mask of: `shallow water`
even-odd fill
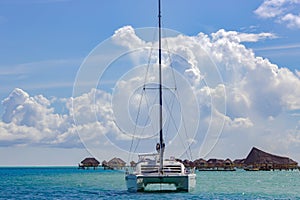
[[[197,172],[197,184],[195,190],[190,193],[127,193],[124,178],[124,172],[99,169],[79,170],[75,167],[2,167],[0,170],[0,199],[96,199],[155,199],[159,198],[178,199],[300,199],[300,171],[269,171],[247,172],[242,170],[238,170],[233,172],[223,172],[217,171],[207,172]]]

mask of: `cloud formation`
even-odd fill
[[[300,15],[299,11],[295,8],[299,7],[300,1],[298,0],[266,0],[253,12],[256,14],[260,17],[263,18],[268,19],[273,19],[277,22],[280,23],[284,23],[290,28],[300,28]]]
[[[55,113],[50,100],[41,95],[31,97],[30,95],[21,89],[15,88],[7,98],[2,101],[2,103],[5,108],[1,124],[1,144],[5,146],[8,145],[36,145],[41,146],[45,145],[62,146],[66,145],[66,147],[70,145],[80,146],[79,140],[62,140],[63,134],[73,130],[71,130],[71,118],[66,114],[61,114]]]
[[[167,73],[167,66],[172,65],[185,84],[192,92],[184,91],[182,106],[186,106],[186,114],[179,109],[175,112],[182,112],[185,120],[191,124],[183,128],[193,130],[190,126],[198,121],[199,129],[195,134],[188,135],[188,139],[184,139],[184,135],[171,137],[168,145],[176,144],[173,153],[177,151],[179,145],[183,145],[185,149],[190,144],[195,157],[202,156],[244,156],[253,145],[284,155],[288,154],[299,160],[300,144],[299,136],[300,84],[299,72],[292,73],[289,69],[280,67],[272,63],[268,59],[256,56],[253,50],[247,48],[242,42],[252,42],[277,37],[269,33],[250,34],[228,31],[222,29],[210,35],[200,33],[195,36],[189,36],[179,35],[163,39],[163,44],[168,43],[168,48],[173,53],[170,57],[164,54],[165,59],[163,70]],[[124,151],[129,149],[131,136],[121,132],[130,130],[135,119],[132,114],[136,112],[139,97],[136,92],[143,78],[138,78],[146,72],[138,69],[129,72],[137,76],[124,75],[116,81],[114,93],[105,90],[92,88],[89,92],[71,98],[59,99],[48,99],[41,95],[31,96],[21,89],[15,88],[7,98],[2,101],[5,111],[2,117],[0,136],[0,146],[27,145],[65,147],[82,147],[82,140],[89,148],[98,148],[99,151],[114,145]],[[127,26],[116,31],[113,37],[114,43],[126,48],[130,51],[143,48],[148,43],[131,28]],[[189,105],[195,105],[196,101],[200,111],[197,117]],[[135,67],[144,65],[144,59],[134,59]],[[126,109],[117,116],[115,105],[120,105]],[[57,112],[55,104],[59,104],[66,109],[64,113]],[[155,107],[144,116],[155,114]],[[120,124],[116,124],[117,117],[121,117]],[[121,121],[128,116],[132,118],[128,121]],[[148,148],[147,143],[141,140],[141,144]],[[173,78],[165,73],[165,79]],[[197,101],[190,99],[194,95]],[[122,125],[121,131],[117,125]],[[275,10],[274,15],[280,11]],[[151,79],[154,83],[156,79]]]

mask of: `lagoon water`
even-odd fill
[[[75,167],[0,167],[0,199],[160,199],[164,198],[171,199],[300,199],[300,171],[265,171],[247,172],[242,170],[238,170],[233,172],[197,172],[197,184],[195,190],[190,193],[127,193],[124,178],[124,172],[99,169],[80,170]]]

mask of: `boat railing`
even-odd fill
[[[163,173],[166,174],[181,174],[183,173],[182,168],[180,165],[168,165],[163,167]],[[149,174],[158,173],[159,171],[159,166],[157,165],[142,165],[141,168],[141,173],[144,174]]]
[[[182,169],[180,165],[167,165],[169,166],[164,166],[163,169],[164,173],[174,173],[179,174],[177,173],[182,173]]]
[[[154,173],[158,173],[159,169],[159,166],[157,165],[142,165],[141,168],[141,173],[144,174]]]
[[[138,157],[139,162],[142,161],[153,160],[157,161],[159,158],[159,154],[157,153],[146,153],[148,154],[144,153],[146,154],[139,154]]]

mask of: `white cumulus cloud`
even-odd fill
[[[266,0],[253,12],[260,17],[273,19],[277,22],[281,23],[285,23],[289,28],[300,28],[300,15],[299,11],[295,8],[299,7],[300,1],[298,0]]]
[[[254,42],[264,39],[277,37],[269,33],[251,34],[228,31],[222,29],[210,35],[200,33],[195,36],[178,35],[173,37],[163,39],[164,43],[168,42],[168,49],[173,53],[169,56],[164,53],[163,71],[167,87],[171,84],[172,77],[166,66],[172,65],[182,80],[178,85],[178,93],[182,88],[183,96],[177,98],[185,103],[181,104],[185,112],[171,106],[172,102],[168,100],[164,113],[171,109],[178,113],[182,112],[186,122],[191,123],[184,127],[179,128],[191,131],[199,124],[199,130],[194,134],[188,135],[187,140],[181,135],[176,136],[174,140],[167,136],[169,145],[175,144],[177,148],[171,148],[173,153],[179,151],[180,144],[186,148],[184,141],[194,141],[191,147],[195,157],[202,156],[212,153],[217,156],[235,155],[234,149],[226,147],[233,145],[239,146],[240,152],[246,152],[253,146],[265,145],[267,149],[280,152],[280,140],[285,140],[286,149],[284,153],[298,151],[300,146],[299,139],[299,123],[300,97],[300,80],[298,71],[294,72],[271,63],[268,59],[256,56],[254,51],[246,47],[243,42]],[[32,96],[21,89],[16,88],[2,102],[4,109],[0,130],[0,145],[31,145],[68,147],[81,147],[82,140],[86,146],[96,148],[101,152],[110,143],[123,150],[129,149],[132,133],[128,134],[135,120],[133,114],[137,113],[140,94],[136,93],[143,83],[145,72],[143,68],[145,59],[137,59],[135,64],[141,67],[130,71],[116,82],[114,93],[93,88],[88,92],[75,97],[66,98],[59,101],[66,109],[66,113],[57,113],[52,101],[41,95]],[[116,31],[113,39],[115,43],[130,50],[139,49],[151,44],[136,34],[132,27],[127,26]],[[143,116],[150,116],[149,124],[154,122],[155,107],[151,107]],[[142,106],[149,105],[151,98],[155,100],[155,92],[151,97],[142,102]],[[142,148],[155,149],[147,143],[141,140]],[[148,127],[146,134],[151,138],[151,129],[155,132],[156,128]],[[178,120],[178,124],[182,123],[182,118],[171,118],[170,122]],[[284,5],[280,0],[275,5]],[[151,76],[157,71],[149,71]],[[152,77],[151,82],[158,81]],[[200,112],[193,112],[199,108]],[[118,125],[122,126],[120,131]],[[198,101],[193,100],[194,96]]]
[[[281,20],[284,22],[287,22],[287,26],[290,28],[300,28],[300,14],[296,15],[289,13],[287,14],[284,16],[283,16]]]

